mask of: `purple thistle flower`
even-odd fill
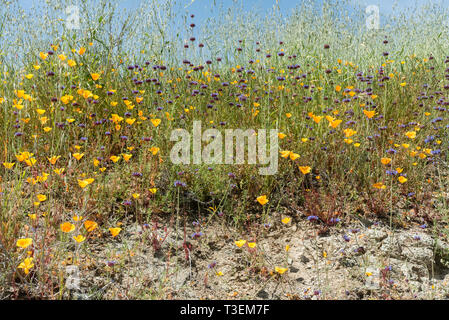
[[[106,264],[108,267],[112,267],[116,265],[114,264],[117,264],[117,261],[113,260],[108,260],[106,263]]]
[[[204,233],[202,232],[196,232],[192,234],[192,238],[195,239],[196,239],[204,235]]]
[[[174,186],[176,187],[181,186],[181,187],[185,187],[187,186],[186,183],[183,182],[179,180],[177,180],[174,182]]]
[[[386,152],[390,154],[394,154],[397,153],[397,150],[396,150],[392,148],[391,148],[386,151]]]

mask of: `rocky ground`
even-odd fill
[[[243,233],[228,227],[219,221],[211,223],[187,223],[175,232],[175,223],[166,221],[167,228],[161,227],[132,225],[124,226],[122,236],[106,247],[99,245],[90,257],[82,257],[80,266],[65,265],[66,285],[65,297],[79,299],[449,299],[449,244],[444,238],[435,236],[430,228],[418,225],[407,229],[392,229],[386,221],[370,222],[353,218],[347,218],[325,231],[318,221],[310,221],[304,218],[293,218],[287,223],[281,222],[283,215],[274,216],[271,226],[253,226]],[[257,243],[252,249],[246,244],[240,248],[234,242],[241,239]],[[276,267],[289,268],[283,275],[276,271]]]

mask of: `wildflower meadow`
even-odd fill
[[[32,1],[0,0],[0,299],[345,299],[447,299],[449,295],[449,6],[429,2],[415,9],[397,8],[394,14],[384,13],[380,7],[347,0],[301,1],[284,11],[282,1],[271,1],[269,10],[249,9],[240,1],[212,1],[208,4],[176,0],[141,1],[137,7],[125,9],[122,1],[63,0]]]

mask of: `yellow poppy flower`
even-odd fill
[[[110,159],[112,161],[115,163],[120,160],[120,157],[118,156],[111,156]]]
[[[112,236],[115,237],[119,234],[122,229],[118,227],[114,228],[109,228],[109,232],[110,231]]]
[[[39,194],[36,196],[39,201],[42,202],[46,201],[47,200],[47,196],[40,194]]]
[[[312,115],[312,118],[314,122],[318,124],[321,120],[322,120],[323,116],[318,116]]]
[[[152,119],[150,120],[155,127],[158,127],[161,122],[161,119]]]
[[[257,200],[262,206],[269,202],[269,201],[266,196],[267,195],[263,195],[261,196],[260,196],[256,198]]]
[[[64,171],[66,169],[62,168],[57,168],[53,170],[56,174],[61,175]]]
[[[281,220],[283,224],[288,224],[291,220],[291,218],[290,217],[286,217]]]
[[[32,269],[34,267],[33,258],[31,257],[27,257],[23,262],[19,264],[18,268],[23,269],[23,271],[26,273],[24,274],[28,274],[30,269]]]
[[[71,155],[73,156],[73,157],[79,161],[84,155],[84,153],[79,154],[81,153],[75,153]]]
[[[123,157],[126,162],[130,161],[129,160],[132,156],[132,154],[122,154]]]
[[[47,158],[49,162],[53,165],[55,165],[56,161],[62,156],[52,156],[51,158]]]
[[[125,120],[127,123],[127,124],[131,125],[137,120],[134,118],[129,118]]]
[[[416,137],[416,132],[414,131],[408,131],[410,132],[406,132],[405,134],[408,138],[413,139],[417,138]]]
[[[76,215],[72,217],[73,220],[77,222],[77,221],[81,221],[83,217],[81,216]]]
[[[33,241],[32,238],[25,238],[21,239],[18,239],[16,243],[17,247],[21,247],[20,248],[24,249],[31,245]]]
[[[329,123],[329,127],[330,126],[335,129],[336,128],[339,126],[342,121],[343,120],[337,119]]]
[[[154,155],[155,155],[159,152],[160,148],[156,147],[153,147],[149,149],[150,152]]]
[[[92,73],[91,76],[94,81],[98,80],[100,78],[100,74],[96,73]]]
[[[378,182],[373,185],[373,187],[377,189],[386,189],[386,187],[382,182]]]
[[[16,163],[12,163],[4,162],[3,165],[6,169],[11,169],[14,165]]]
[[[73,224],[69,222],[65,222],[60,225],[60,228],[63,232],[68,233],[73,232],[71,231],[75,230],[75,225],[73,225]]]
[[[343,130],[344,133],[346,138],[348,138],[356,134],[357,132],[350,128],[347,128]]]
[[[90,232],[96,229],[98,225],[96,222],[88,220],[87,219],[84,223],[84,226],[87,231]]]
[[[300,171],[305,175],[306,174],[310,173],[311,171],[311,167],[309,166],[299,166]]]
[[[83,242],[86,238],[84,236],[80,235],[76,236],[73,236],[73,239],[78,243],[79,243]]]
[[[286,150],[284,151],[280,151],[281,155],[281,157],[286,158],[290,157],[288,156],[293,152]]]
[[[300,155],[292,152],[291,151],[290,155],[289,155],[291,160],[293,161],[300,157]]]
[[[275,271],[281,275],[287,271],[288,269],[289,268],[275,267]]]
[[[89,184],[88,181],[84,180],[81,180],[79,179],[77,180],[80,187],[83,188],[84,188]]]
[[[239,241],[235,241],[236,246],[240,248],[244,245],[245,245],[246,241],[247,240],[237,240]]]

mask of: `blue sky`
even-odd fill
[[[428,3],[441,4],[444,8],[449,8],[449,0],[349,0],[349,3],[353,3],[354,7],[358,7],[365,8],[370,5],[375,5],[379,7],[380,23],[384,24],[392,13],[409,9],[416,8]],[[196,15],[194,21],[197,25],[201,25],[208,18],[218,14],[217,10],[211,11],[211,4],[214,3],[223,6],[225,9],[233,5],[234,0],[177,0],[178,7],[183,9],[181,13],[189,12],[187,13]],[[243,3],[244,11],[249,12],[255,10],[262,15],[272,9],[274,5],[278,5],[282,14],[287,15],[291,12],[293,8],[300,6],[303,0],[236,0],[239,3]],[[150,2],[155,0],[118,0],[120,9],[131,10],[138,8],[142,2]],[[45,0],[18,0],[19,4],[25,9],[30,8],[33,3],[39,4],[39,6],[45,5]],[[332,0],[309,0],[315,2],[317,6],[326,1],[334,1]],[[72,0],[75,6],[78,0]],[[350,10],[350,8],[341,8]]]
[[[189,23],[192,22],[199,26],[208,18],[218,14],[217,10],[211,10],[213,2],[225,9],[234,5],[234,1],[238,2],[239,4],[243,3],[243,9],[248,15],[254,10],[263,15],[264,12],[268,12],[273,6],[278,5],[283,15],[287,15],[291,12],[293,8],[300,6],[304,0],[176,0],[178,8],[181,8],[181,13],[195,14],[195,20],[188,19]],[[348,0],[349,8],[341,8],[351,12],[351,3],[356,7],[364,8],[370,5],[375,5],[379,7],[380,23],[384,24],[392,13],[419,7],[426,4],[432,3],[441,5],[446,8],[449,8],[449,0]],[[136,10],[142,2],[151,2],[156,0],[119,0],[119,9]],[[45,0],[18,0],[19,4],[25,9],[31,8],[32,4],[36,4],[40,7],[45,6]],[[318,6],[326,1],[332,2],[337,0],[306,0],[314,2]],[[80,0],[72,0],[74,6]],[[182,23],[179,19],[174,24]],[[32,12],[37,16],[36,12]]]
[[[397,11],[416,8],[426,4],[432,3],[441,5],[447,9],[449,6],[449,0],[354,0],[350,0],[346,2],[351,6],[363,8],[371,5],[375,5],[379,7],[380,19],[380,23],[384,24],[389,15],[394,12],[393,9],[395,7]],[[182,11],[181,13],[195,14],[195,20],[188,19],[189,24],[192,20],[197,26],[206,25],[202,23],[208,18],[218,14],[217,10],[211,10],[213,2],[217,5],[221,6],[225,9],[233,5],[233,0],[176,0],[178,6]],[[243,10],[246,14],[250,14],[254,8],[260,14],[273,8],[274,5],[279,5],[280,10],[284,15],[288,15],[294,8],[300,6],[303,0],[234,0],[239,3],[243,3]],[[123,0],[119,2],[119,9],[133,10],[137,9],[142,2],[151,2],[156,0]],[[33,3],[41,7],[45,7],[46,0],[17,0],[20,5],[25,9],[30,9]],[[318,7],[324,2],[327,1],[333,2],[338,0],[306,0],[315,2]],[[174,28],[176,29],[178,25],[184,23],[180,20],[176,20]],[[72,4],[76,5],[79,0],[72,0]],[[345,11],[351,11],[351,8],[340,8]],[[35,16],[39,16],[39,12],[31,12]],[[183,28],[179,28],[181,33]]]
[[[449,7],[449,0],[398,0],[394,1],[388,0],[353,0],[352,3],[357,3],[361,6],[376,5],[379,7],[381,14],[389,14],[393,11],[392,9],[395,4],[398,9],[411,8],[422,5],[429,2],[442,4],[446,7]],[[269,10],[278,2],[280,8],[284,13],[288,13],[289,10],[302,3],[302,0],[244,0],[244,5],[245,9],[249,10],[255,7],[261,10]],[[205,18],[212,13],[210,13],[210,4],[213,0],[182,0],[180,1],[190,13],[194,13],[199,21]],[[119,3],[122,8],[131,9],[137,8],[142,1],[152,1],[150,0],[123,0]],[[30,6],[33,2],[44,3],[46,0],[19,0],[19,3],[25,8]],[[215,0],[215,3],[223,3],[225,7],[232,5],[232,0]],[[318,4],[325,0],[315,0]]]

